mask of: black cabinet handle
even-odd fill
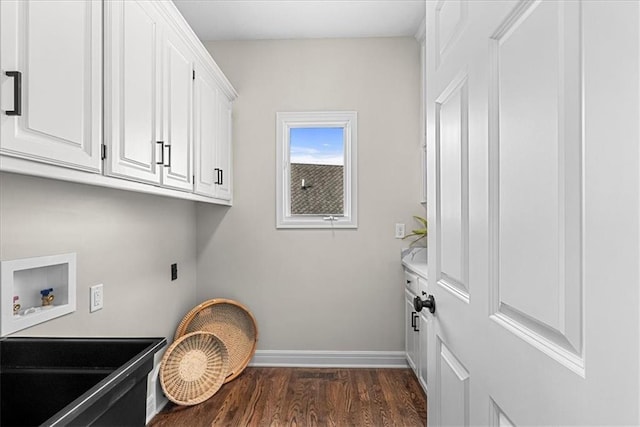
[[[213,169],[216,173],[216,182],[213,184],[218,185],[222,185],[222,169],[218,168]]]
[[[221,169],[219,169],[220,175],[219,184],[222,185],[223,185],[224,171]]]
[[[167,144],[166,144],[163,146],[168,148],[168,160],[167,164],[164,164],[164,167],[171,167],[171,145]],[[163,161],[164,163],[164,159],[163,157]],[[164,149],[163,152],[164,153]],[[164,154],[163,155],[164,158]]]
[[[12,77],[14,80],[14,110],[6,110],[6,115],[11,116],[21,116],[21,110],[22,98],[21,94],[22,88],[22,76],[21,72],[17,71],[6,71],[5,73],[8,77]]]
[[[416,320],[415,316],[416,312],[412,312],[411,315],[411,325],[414,329],[415,331],[416,324]]]
[[[156,162],[157,165],[161,165],[164,164],[164,142],[162,141],[156,141],[156,144],[160,144],[161,152],[161,160],[158,162]]]
[[[415,317],[414,317],[412,322],[413,324],[413,329],[414,331],[419,332],[418,323],[417,324],[418,316],[420,316],[416,313],[414,313]]]

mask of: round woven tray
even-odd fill
[[[210,332],[193,332],[178,338],[166,351],[161,362],[160,379],[162,387],[169,400],[180,405],[193,405],[203,402],[215,394],[223,384],[227,375],[229,362],[227,349],[223,341]]]
[[[196,331],[205,331],[213,333],[224,342],[229,353],[229,368],[228,375],[224,382],[228,382],[234,379],[245,369],[255,352],[257,344],[258,334],[257,325],[254,317],[246,307],[235,301],[227,299],[212,299],[202,303],[190,311],[178,326],[175,336],[176,339],[185,334]]]

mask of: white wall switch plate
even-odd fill
[[[103,308],[103,296],[104,298],[103,289],[103,284],[99,284],[90,287],[90,312],[94,312]]]
[[[404,238],[405,236],[405,224],[401,223],[396,223],[395,226],[395,238],[400,239]]]

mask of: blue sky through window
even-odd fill
[[[291,163],[317,164],[328,165],[344,165],[344,128],[329,128],[325,127],[315,128],[301,128],[290,128],[290,159]]]

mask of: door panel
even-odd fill
[[[28,88],[29,99],[26,106],[28,119],[28,131],[58,138],[71,145],[81,148],[84,139],[82,121],[77,119],[83,117],[83,108],[85,101],[83,85],[66,84],[71,80],[73,75],[70,70],[82,71],[90,51],[86,45],[87,41],[83,39],[86,35],[84,23],[90,10],[91,3],[78,7],[72,3],[42,4],[35,2],[28,2],[25,8],[26,36],[28,41],[23,45],[26,49],[23,59],[28,70],[23,81]],[[50,34],[42,29],[49,27],[52,13],[64,15],[65,22],[81,23],[77,25],[57,25],[55,34],[62,39],[56,44],[51,42]],[[65,99],[65,109],[58,114],[51,114],[52,100],[57,103]],[[48,64],[58,63],[63,60],[64,66],[52,67]]]
[[[638,307],[640,300],[640,95],[640,3],[623,1],[478,1],[427,2],[426,114],[429,240],[429,277],[437,277],[437,285],[430,289],[436,299],[436,314],[430,318],[428,362],[429,395],[429,425],[640,425],[640,317]]]
[[[438,339],[436,352],[438,356],[436,367],[436,377],[439,393],[438,403],[439,407],[439,420],[438,424],[444,426],[468,426],[470,422],[469,417],[470,404],[469,397],[469,385],[470,377],[469,373],[451,351]]]
[[[579,42],[579,3],[542,2],[515,9],[492,39],[491,51],[493,72],[490,84],[493,95],[489,115],[497,132],[491,135],[490,144],[493,154],[490,172],[493,176],[490,197],[494,202],[491,206],[490,218],[495,246],[492,251],[493,295],[492,307],[497,321],[530,342],[582,373],[585,364],[582,355],[582,284],[580,272],[582,267],[581,226],[583,222],[581,206],[582,194],[582,153],[580,105],[581,53]],[[538,304],[539,294],[545,295],[545,304]],[[539,232],[544,223],[544,233]]]
[[[490,426],[495,427],[515,427],[515,425],[509,418],[495,402],[491,398]]]
[[[467,1],[463,0],[439,0],[435,7],[434,38],[435,44],[435,63],[436,67],[440,64],[442,56],[446,54],[447,49],[452,46],[460,35],[467,20],[468,8]]]
[[[468,108],[467,79],[464,73],[453,80],[435,102],[436,124],[436,140],[438,200],[439,212],[437,237],[439,244],[439,267],[438,284],[468,302],[469,297],[467,261],[468,253],[468,165],[467,159],[468,143]]]
[[[105,164],[106,174],[151,183],[160,183],[161,161],[161,115],[161,85],[160,41],[162,34],[161,19],[152,3],[135,1],[111,1],[105,3],[106,26],[105,39],[106,52],[105,103],[105,142],[109,148]]]
[[[156,138],[156,118],[157,109],[156,102],[160,95],[157,91],[157,81],[159,74],[157,67],[157,53],[158,25],[152,16],[137,3],[124,2],[123,7],[123,21],[121,45],[123,56],[121,72],[123,86],[122,90],[123,102],[120,118],[122,122],[122,138],[120,147],[122,155],[120,162],[129,163],[132,167],[151,172],[154,168],[154,142]]]
[[[96,172],[101,170],[100,148],[101,142],[102,102],[102,12],[101,1],[56,2],[26,1],[1,3],[2,53],[2,141],[0,150],[5,154]],[[4,113],[14,109],[14,77],[5,76],[5,71],[18,71],[22,73],[22,115],[10,116]]]

